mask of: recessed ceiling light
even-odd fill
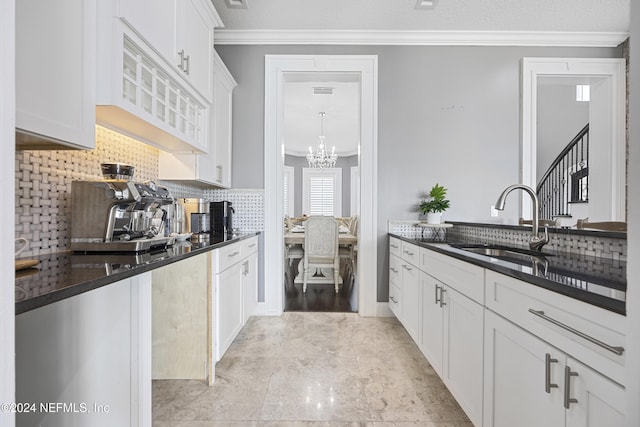
[[[225,2],[228,8],[245,9],[249,8],[248,7],[247,0],[225,0]]]
[[[434,9],[437,4],[438,0],[417,0],[416,4],[415,9]]]

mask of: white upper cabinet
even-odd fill
[[[168,59],[172,59],[175,54],[176,44],[176,25],[177,21],[176,16],[176,0],[122,0],[119,4],[122,19],[155,49],[158,53]],[[153,19],[150,19],[150,11],[153,11]]]
[[[96,119],[98,123],[169,152],[180,153],[207,153],[209,149],[213,84],[213,31],[221,22],[212,4],[206,0],[162,0],[158,2],[145,0],[113,0],[100,2],[98,12],[98,74]],[[148,18],[152,9],[153,19]]]
[[[123,20],[144,39],[159,55],[163,57],[208,101],[212,101],[212,72],[213,60],[214,28],[223,25],[210,0],[161,0],[157,1],[147,0],[120,0],[120,14]],[[153,9],[153,19],[149,19],[149,13]]]
[[[212,121],[214,140],[212,149],[215,149],[215,179],[218,186],[227,188],[231,187],[232,165],[232,141],[233,91],[237,84],[231,74],[215,51],[214,52],[214,101]]]
[[[232,93],[236,83],[219,56],[214,51],[214,71],[213,75],[214,97],[214,103],[210,111],[210,134],[207,147],[207,154],[185,153],[172,153],[161,151],[159,158],[159,179],[171,181],[179,181],[188,182],[193,185],[205,187],[213,186],[227,188],[231,188],[232,108]]]
[[[53,0],[49,1],[21,0],[16,2],[16,139],[18,148],[30,149],[75,148],[90,149],[95,148],[95,95],[96,51],[95,46],[96,0]]]

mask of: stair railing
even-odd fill
[[[540,218],[551,219],[556,217],[571,216],[569,207],[570,203],[588,203],[589,177],[588,171],[589,163],[589,124],[587,124],[559,154],[540,180],[536,190],[540,205]]]

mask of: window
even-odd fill
[[[283,174],[284,194],[283,200],[284,204],[284,208],[283,210],[284,214],[290,217],[294,217],[294,193],[295,186],[294,175],[294,167],[288,166],[284,166]]]
[[[319,169],[303,168],[303,213],[309,215],[342,216],[342,168]]]

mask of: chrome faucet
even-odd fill
[[[529,194],[532,200],[533,207],[532,218],[532,235],[529,244],[531,250],[540,252],[542,248],[549,240],[547,227],[545,225],[545,232],[543,236],[540,236],[538,232],[539,226],[539,202],[535,191],[529,186],[518,184],[507,187],[500,195],[495,204],[495,209],[504,210],[506,197],[512,190],[520,189]]]

